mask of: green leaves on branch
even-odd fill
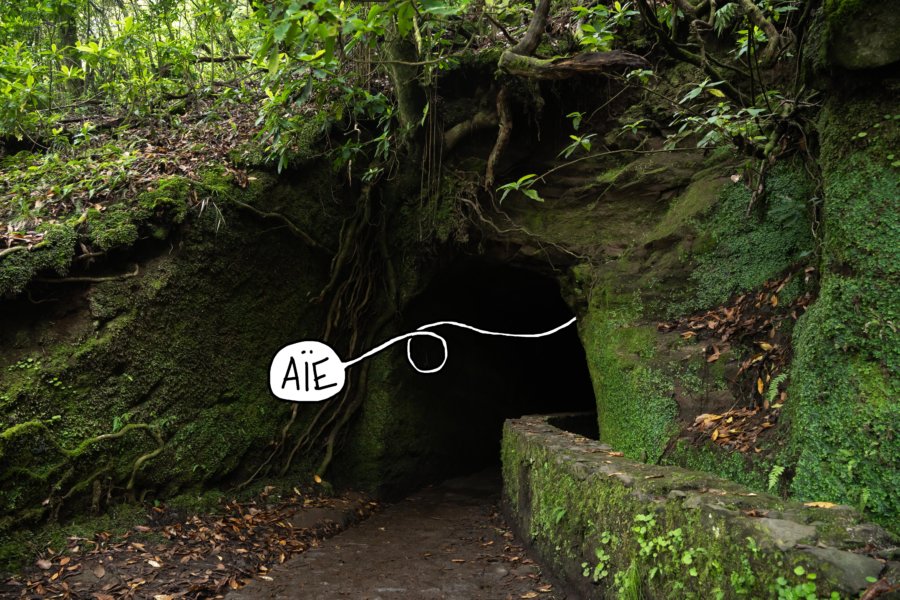
[[[536,174],[528,174],[519,178],[517,181],[508,183],[498,187],[497,191],[502,193],[500,200],[501,205],[511,191],[517,191],[521,193],[525,196],[535,201],[543,202],[544,200],[532,186],[538,180]]]

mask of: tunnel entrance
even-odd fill
[[[421,402],[428,403],[430,417],[425,434],[430,438],[432,480],[499,464],[502,426],[505,419],[527,414],[589,411],[596,414],[594,395],[583,349],[574,324],[550,336],[533,339],[496,337],[447,326],[434,329],[446,338],[449,351],[445,367],[435,374],[418,374],[410,367]],[[456,262],[436,274],[425,292],[411,302],[405,316],[406,331],[427,323],[451,320],[492,331],[514,333],[534,333],[551,330],[575,316],[562,299],[558,282],[550,277],[527,269],[468,259]],[[420,368],[435,368],[444,357],[440,341],[417,337],[412,343],[411,356]]]

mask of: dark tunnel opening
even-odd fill
[[[414,373],[416,394],[429,405],[428,433],[432,457],[430,480],[461,474],[499,465],[502,426],[505,419],[536,413],[590,412],[592,416],[581,423],[579,433],[596,434],[596,405],[583,347],[575,323],[549,336],[537,338],[514,338],[486,335],[446,325],[433,329],[446,339],[449,351],[445,366],[434,374]],[[425,292],[411,302],[405,319],[408,331],[430,322],[455,321],[494,332],[530,334],[552,330],[575,316],[562,298],[557,280],[532,270],[471,259],[458,261],[436,274]],[[419,369],[438,367],[444,355],[439,340],[418,337],[412,341],[411,354]]]

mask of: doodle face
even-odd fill
[[[276,397],[291,401],[322,401],[335,395],[343,389],[346,379],[345,366],[332,348],[322,342],[314,341],[302,341],[284,347],[275,355],[270,366],[269,379],[270,390]]]

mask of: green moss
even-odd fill
[[[674,234],[692,220],[701,216],[711,209],[718,197],[722,186],[722,180],[715,178],[701,178],[691,184],[679,197],[672,201],[668,210],[653,230],[645,236],[645,242],[661,239]]]
[[[60,275],[65,275],[71,262],[76,242],[76,235],[74,229],[68,225],[52,223],[46,223],[38,226],[38,231],[45,234],[44,239],[31,250],[23,250],[10,253],[0,258],[0,298],[17,294],[22,291],[31,279],[42,271],[51,270]]]
[[[90,242],[103,252],[116,247],[129,246],[138,240],[138,230],[134,215],[125,204],[116,204],[109,207],[102,213],[92,208],[88,213],[88,235]]]
[[[836,582],[826,568],[814,580],[805,575],[814,565],[801,554],[786,555],[763,543],[760,534],[747,523],[728,517],[728,511],[702,510],[675,496],[665,500],[655,495],[646,482],[658,481],[662,470],[654,470],[645,480],[636,465],[617,464],[610,466],[610,473],[591,471],[591,467],[569,457],[565,450],[558,454],[538,442],[511,432],[507,426],[503,439],[504,499],[525,522],[527,534],[554,572],[569,579],[593,579],[592,597],[699,598],[741,598],[780,597],[797,586],[806,586],[807,594],[836,588]],[[687,489],[722,486],[724,482],[703,481],[698,475],[681,471]],[[616,480],[623,470],[636,482],[633,486]],[[738,490],[720,490],[724,496]],[[663,478],[675,473],[667,471]]]
[[[654,353],[654,331],[652,327],[633,324],[641,309],[635,298],[616,298],[597,293],[597,300],[579,324],[596,397],[601,440],[633,458],[655,461],[661,456],[669,438],[676,429],[674,420],[677,415],[677,406],[672,397],[673,381],[657,368],[648,364]]]
[[[87,508],[95,479],[115,500],[124,492],[137,458],[159,449],[151,429],[165,441],[162,451],[145,461],[136,474],[133,493],[166,496],[228,478],[246,478],[269,454],[268,442],[277,437],[290,415],[290,406],[271,397],[265,379],[269,359],[284,342],[319,334],[319,307],[308,304],[307,295],[321,290],[329,266],[283,230],[261,232],[256,220],[229,219],[223,226],[211,210],[182,229],[181,251],[156,257],[142,265],[140,277],[94,285],[87,291],[91,314],[83,315],[87,328],[70,328],[71,335],[40,348],[41,361],[23,362],[15,346],[0,347],[0,364],[29,366],[6,373],[0,382],[0,398],[10,425],[3,438],[15,438],[15,444],[1,443],[0,527],[4,536],[60,504],[62,515]],[[177,195],[194,188],[176,180],[142,199],[147,218],[175,221],[186,216],[185,198]],[[320,211],[321,202],[294,190],[292,196],[296,211]],[[291,437],[307,423],[313,409],[298,414]],[[293,474],[308,468],[309,456],[296,456]],[[100,434],[123,433],[121,437],[96,439]],[[22,338],[29,339],[28,323],[22,323]],[[252,253],[243,242],[254,239]],[[107,215],[100,214],[92,224],[100,223]]]
[[[701,471],[723,477],[757,491],[766,491],[768,487],[768,474],[769,466],[768,461],[763,462],[757,461],[737,451],[728,451],[711,444],[706,444],[696,447],[686,440],[679,440],[665,457],[661,464],[680,466],[694,470]]]
[[[764,215],[746,215],[751,193],[741,184],[728,185],[722,193],[719,204],[708,225],[709,236],[698,245],[697,265],[690,278],[694,294],[687,300],[672,307],[670,311],[672,315],[688,313],[723,303],[732,295],[757,287],[767,280],[778,275],[793,263],[811,256],[814,241],[810,232],[807,203],[812,193],[811,185],[800,166],[781,165],[773,169],[767,180],[766,209]]]
[[[895,206],[900,190],[897,175],[887,156],[900,142],[896,121],[882,117],[896,104],[886,97],[883,101],[829,101],[821,119],[822,162],[825,185],[821,290],[817,300],[797,324],[794,341],[795,355],[786,413],[790,427],[789,456],[796,461],[791,490],[798,498],[849,503],[865,509],[875,520],[895,530],[900,522],[900,473],[895,466],[900,462],[900,381],[900,344],[895,332],[900,314],[900,218]],[[872,132],[861,137],[858,132]]]
[[[861,11],[865,4],[862,0],[826,0],[824,6],[827,17],[830,23],[834,23],[836,26],[846,21],[854,18]]]

